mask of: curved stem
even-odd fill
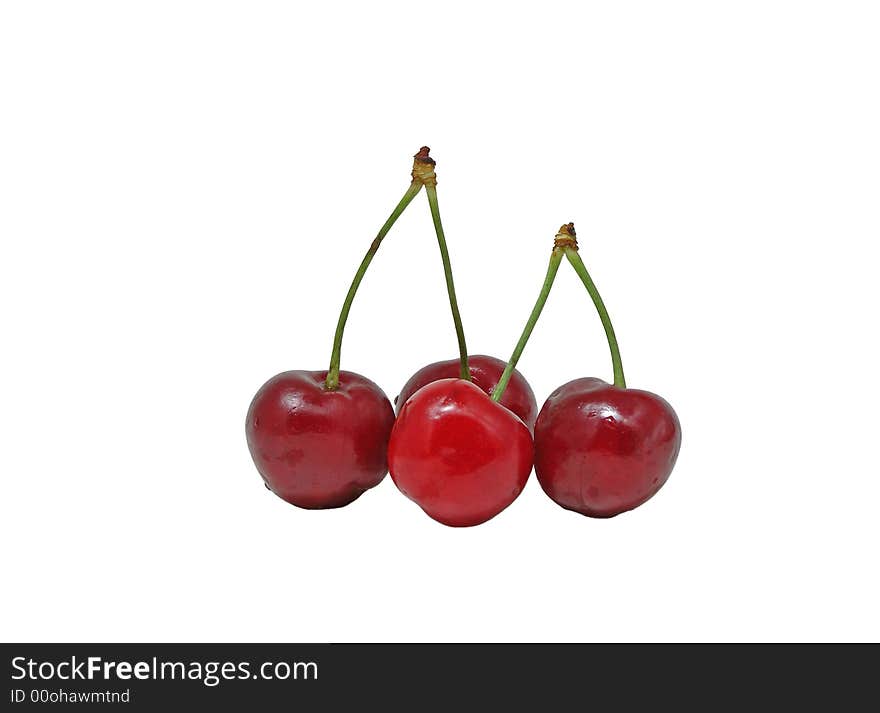
[[[376,236],[365,255],[354,277],[342,307],[335,332],[330,364],[325,383],[325,390],[332,391],[338,387],[340,366],[341,348],[345,325],[356,293],[365,273],[385,236],[405,209],[421,189],[422,183],[414,180],[402,198]]]
[[[549,295],[563,255],[563,250],[555,247],[552,252],[545,279],[538,297],[519,340],[491,396],[492,400],[496,402],[500,401],[521,355],[527,343]]]
[[[458,306],[449,256],[440,216],[437,198],[436,187],[428,182],[425,186],[442,260],[450,306],[455,327],[460,355],[460,378],[470,381],[471,379],[468,364],[468,355],[463,328]]]
[[[614,378],[614,385],[621,388],[626,388],[625,379],[619,350],[613,326],[603,301],[584,264],[578,253],[576,248],[567,247],[563,249],[569,262],[582,281],[592,299],[604,327],[612,358]]]

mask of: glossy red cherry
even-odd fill
[[[252,400],[246,419],[246,433],[249,450],[256,466],[269,489],[288,502],[303,508],[316,509],[340,507],[346,505],[380,482],[387,472],[387,445],[395,414],[388,398],[375,383],[356,373],[340,371],[338,388],[328,391],[325,382],[327,371],[309,371],[295,370],[278,374],[263,385]]]
[[[419,390],[403,404],[392,431],[388,453],[389,469],[396,486],[435,520],[450,526],[473,526],[489,520],[513,502],[523,489],[532,468],[533,443],[530,431],[516,415],[491,399],[478,386],[461,379],[443,379],[431,383]]]
[[[674,466],[681,443],[680,423],[671,406],[661,397],[646,391],[616,387],[596,378],[580,378],[561,386],[552,393],[542,408],[535,425],[535,471],[540,484],[549,497],[563,507],[593,517],[611,517],[639,506],[653,496],[667,480]]]
[[[500,404],[516,414],[532,430],[534,426],[538,411],[535,396],[529,384],[519,371],[514,370],[509,383],[500,400]],[[460,363],[458,359],[433,363],[420,369],[406,382],[395,401],[398,412],[409,397],[421,388],[431,382],[447,378],[458,378],[460,371]],[[490,396],[506,366],[505,362],[492,356],[482,355],[468,356],[468,365],[472,382]]]

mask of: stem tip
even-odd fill
[[[435,166],[435,160],[429,156],[430,148],[426,146],[422,146],[419,150],[413,157],[416,161],[430,164]]]

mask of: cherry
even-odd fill
[[[394,413],[388,398],[375,383],[356,373],[340,371],[337,389],[327,390],[324,385],[329,372],[296,370],[278,374],[261,387],[251,403],[246,420],[247,442],[254,461],[268,488],[284,500],[302,508],[333,508],[347,505],[383,479],[387,471],[386,446],[394,420]]]
[[[529,384],[519,371],[514,370],[510,382],[499,403],[517,415],[529,428],[533,430],[538,410],[534,394]],[[427,384],[441,379],[458,377],[459,371],[459,359],[432,363],[424,367],[411,376],[394,400],[398,411],[414,393]],[[490,396],[497,385],[506,365],[504,361],[491,356],[481,355],[468,356],[468,363],[471,381]]]
[[[251,403],[246,420],[246,436],[252,458],[267,487],[289,503],[306,508],[334,508],[348,504],[381,481],[387,471],[387,448],[395,413],[387,397],[377,385],[361,375],[340,370],[341,348],[345,325],[357,290],[385,236],[422,187],[426,189],[443,262],[450,302],[462,357],[462,368],[467,375],[467,357],[446,245],[437,205],[435,164],[425,146],[414,156],[411,184],[369,247],[353,279],[341,309],[335,333],[329,369],[325,371],[289,371],[276,375],[262,386]]]
[[[538,417],[535,429],[535,469],[538,480],[546,494],[562,507],[593,517],[610,517],[637,507],[654,495],[667,480],[673,468],[680,448],[681,434],[678,418],[669,404],[659,396],[646,391],[616,387],[596,378],[579,378],[559,387],[549,396]]]
[[[446,525],[461,527],[478,525],[494,517],[514,501],[524,487],[532,468],[533,445],[530,431],[514,413],[493,400],[477,385],[457,378],[436,380],[420,389],[404,403],[392,429],[388,452],[389,469],[393,481],[404,494],[415,502],[432,518]]]
[[[680,448],[681,430],[676,414],[667,402],[653,393],[627,388],[615,333],[604,304],[579,254],[574,226],[570,222],[557,233],[546,277],[537,301],[501,380],[502,384],[517,363],[547,299],[563,256],[568,260],[590,294],[606,333],[611,353],[614,375],[614,385],[595,378],[576,379],[555,390],[542,407],[534,428],[535,470],[540,484],[549,497],[563,507],[593,517],[611,517],[639,506],[653,496],[667,480],[673,468]]]

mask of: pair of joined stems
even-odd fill
[[[573,233],[573,227],[570,223],[557,237],[557,241],[562,243],[554,246],[545,278],[540,293],[519,340],[498,383],[493,391],[491,398],[496,402],[500,401],[511,377],[544,307],[556,277],[562,258],[566,258],[580,278],[591,298],[598,313],[605,331],[611,354],[615,386],[625,389],[626,385],[618,344],[613,326],[603,301],[591,277],[578,252]]]
[[[470,375],[466,343],[455,291],[450,259],[440,216],[433,170],[429,166],[433,167],[433,161],[429,164],[423,163],[427,156],[427,149],[423,148],[416,157],[411,185],[375,237],[360,264],[352,281],[341,310],[335,331],[330,364],[325,383],[325,390],[332,391],[338,389],[342,341],[345,327],[354,298],[365,274],[384,238],[424,185],[426,192],[440,250],[449,301],[457,338],[460,356],[460,378],[470,381]],[[422,171],[417,171],[419,159],[424,153]]]

